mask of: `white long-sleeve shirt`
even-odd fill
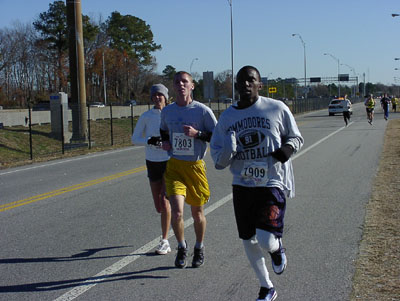
[[[233,105],[222,113],[214,130],[210,144],[212,158],[217,168],[223,168],[230,165],[230,170],[233,175],[233,185],[239,185],[249,187],[277,187],[284,191],[290,197],[294,197],[294,177],[292,163],[290,159],[283,164],[269,154],[285,144],[291,145],[296,153],[302,146],[304,141],[293,116],[288,107],[282,102],[273,99],[260,96],[256,102],[248,108],[240,109]]]
[[[350,109],[352,105],[349,99],[345,99],[341,101],[341,103],[343,107],[343,112],[348,112]]]
[[[146,160],[157,162],[167,161],[170,158],[167,151],[162,150],[161,146],[148,145],[147,140],[151,137],[160,137],[160,122],[161,110],[153,108],[148,111],[144,112],[140,117],[135,127],[134,132],[132,136],[132,143],[136,145],[141,145],[145,146],[145,152]]]

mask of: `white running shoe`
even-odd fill
[[[161,240],[159,244],[156,248],[155,253],[161,255],[165,255],[172,251],[171,250],[168,240]]]
[[[261,287],[260,290],[258,299],[255,301],[273,301],[277,298],[277,294],[274,288],[275,287],[269,288],[269,289],[265,287]]]
[[[280,238],[279,241],[279,249],[273,253],[270,253],[272,260],[272,266],[275,273],[278,274],[278,275],[284,273],[282,272],[286,269],[287,263],[287,259],[285,254],[285,250],[282,246],[282,243]]]

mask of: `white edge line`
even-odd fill
[[[75,157],[71,159],[61,159],[60,161],[41,164],[41,165],[27,167],[13,170],[4,172],[0,172],[0,176],[17,172],[30,170],[34,169],[47,167],[60,164],[87,159],[103,156],[116,153],[143,148],[145,146],[132,146],[134,147],[129,147],[121,149],[111,151],[99,152],[92,154],[83,155],[78,157]]]
[[[298,153],[293,156],[292,160],[294,160],[299,157],[301,156],[312,149],[320,144],[332,136],[336,134],[346,128],[344,127],[342,127],[323,138],[305,149]],[[350,125],[354,122],[352,122],[348,124]]]
[[[125,257],[113,264],[87,280],[83,282],[78,286],[67,292],[53,301],[62,301],[73,300],[93,287],[98,283],[109,277],[122,269],[128,265],[135,261],[158,245],[159,241],[158,237],[131,253]],[[215,203],[209,206],[205,210],[205,215],[209,214],[232,199],[232,194],[229,194],[221,199]],[[184,228],[186,228],[193,224],[193,218],[188,218],[184,223]],[[172,230],[169,231],[168,239],[174,235]]]
[[[109,277],[136,260],[154,248],[159,242],[159,236],[145,245],[108,267],[89,279],[54,300],[55,301],[68,301],[73,300],[93,287],[98,283]],[[298,153],[293,156],[292,160],[296,159],[317,146],[326,140],[344,129],[346,127],[342,127]],[[233,195],[231,193],[204,209],[206,216],[232,199]],[[184,223],[184,228],[186,228],[193,224],[193,218],[189,218]],[[169,231],[168,238],[172,237],[174,234],[172,230]],[[352,121],[349,125],[353,123]]]

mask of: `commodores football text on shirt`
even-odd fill
[[[236,122],[235,123],[235,124],[229,127],[229,130],[233,130],[237,133],[244,130],[254,128],[261,128],[270,129],[270,120],[266,118],[262,117],[248,117]]]
[[[235,156],[235,159],[238,160],[254,160],[264,158],[268,156],[269,154],[265,147],[260,147],[262,148],[250,149],[249,149],[237,152]]]

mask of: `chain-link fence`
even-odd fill
[[[86,153],[91,151],[95,151],[131,145],[131,136],[138,117],[133,106],[113,106],[97,107],[87,106],[85,109],[85,116],[87,116],[81,124],[75,125],[72,117],[76,109],[80,115],[79,107],[74,107],[74,105],[70,105],[67,114],[63,114],[63,109],[61,104],[60,109],[42,112],[33,111],[31,107],[18,113],[25,115],[20,125],[6,126],[0,122],[0,167],[6,167],[10,164],[14,165],[18,162],[24,163],[28,160],[40,161],[45,159]]]
[[[57,110],[46,111],[39,114],[31,108],[22,113],[23,120],[22,125],[4,126],[0,119],[0,167],[4,168],[10,165],[21,164],[34,160],[39,161],[51,158],[58,158],[118,147],[130,146],[133,130],[140,115],[151,107],[150,105],[134,106],[115,106],[111,105],[94,107],[90,106],[85,107],[83,124],[74,124],[73,114],[81,114],[80,108],[69,104],[69,109],[64,113],[62,106]],[[327,109],[330,99],[299,99],[285,102],[294,114],[298,114],[321,109]],[[231,104],[227,102],[209,102],[205,104],[213,110],[217,118]],[[350,100],[354,103],[363,100],[359,98]],[[81,139],[82,133],[82,127],[84,139]]]

